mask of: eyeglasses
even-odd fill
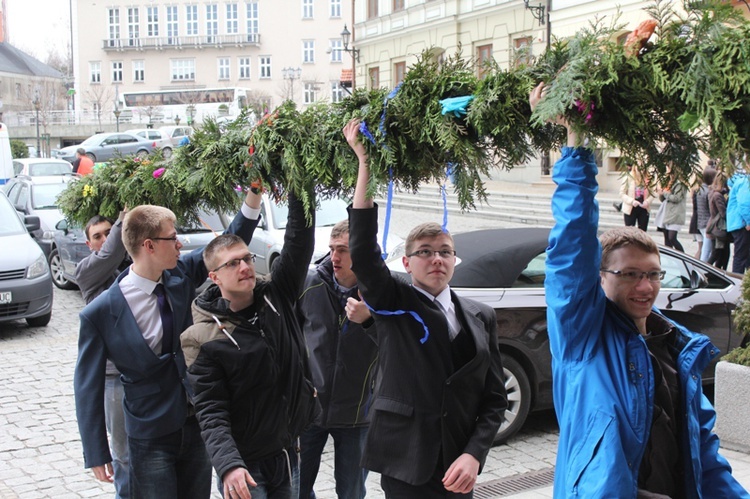
[[[666,274],[665,270],[644,272],[636,271],[625,271],[605,269],[601,269],[601,272],[604,272],[612,274],[624,281],[633,283],[641,281],[645,276],[650,282],[659,282],[663,280]]]
[[[160,241],[171,241],[172,243],[176,243],[178,239],[177,235],[170,237],[154,237],[148,238],[148,239]]]
[[[424,259],[432,258],[436,254],[443,259],[448,259],[456,255],[456,251],[447,249],[436,250],[428,249],[419,249],[405,256],[411,257],[414,256]]]
[[[256,261],[256,254],[249,254],[244,257],[230,260],[212,270],[212,272],[216,272],[223,268],[235,269],[239,266],[242,261],[248,266]]]

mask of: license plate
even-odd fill
[[[0,304],[8,304],[12,302],[12,292],[8,291],[9,292],[0,292]]]

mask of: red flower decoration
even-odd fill
[[[164,173],[166,170],[167,169],[163,167],[155,170],[154,169],[153,176],[156,180],[157,179],[161,177]]]

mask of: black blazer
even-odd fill
[[[392,276],[383,261],[377,242],[377,207],[370,209],[349,209],[350,250],[355,274],[364,299],[376,311],[413,311],[420,316],[429,330],[429,337],[425,343],[419,342],[425,333],[423,326],[409,314],[395,315],[375,314],[379,351],[379,369],[371,418],[362,464],[366,468],[414,485],[426,484],[439,464],[444,471],[463,453],[469,453],[480,462],[480,470],[502,421],[507,402],[496,335],[496,320],[494,311],[486,305],[451,294],[459,321],[474,343],[476,355],[454,373],[447,321],[442,311],[427,297],[410,285]],[[443,463],[436,462],[442,454]]]

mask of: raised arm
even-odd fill
[[[345,136],[347,141],[357,157],[359,162],[358,174],[352,206],[356,209],[371,208],[374,206],[373,198],[367,196],[368,185],[370,178],[370,172],[368,164],[368,159],[359,132],[359,128],[360,124],[359,120],[353,119],[347,123],[343,130]]]
[[[110,232],[100,250],[91,253],[77,264],[75,271],[75,278],[85,302],[89,303],[113,282],[116,271],[125,258],[127,253],[122,241],[122,224],[125,212],[124,210],[111,228]]]

